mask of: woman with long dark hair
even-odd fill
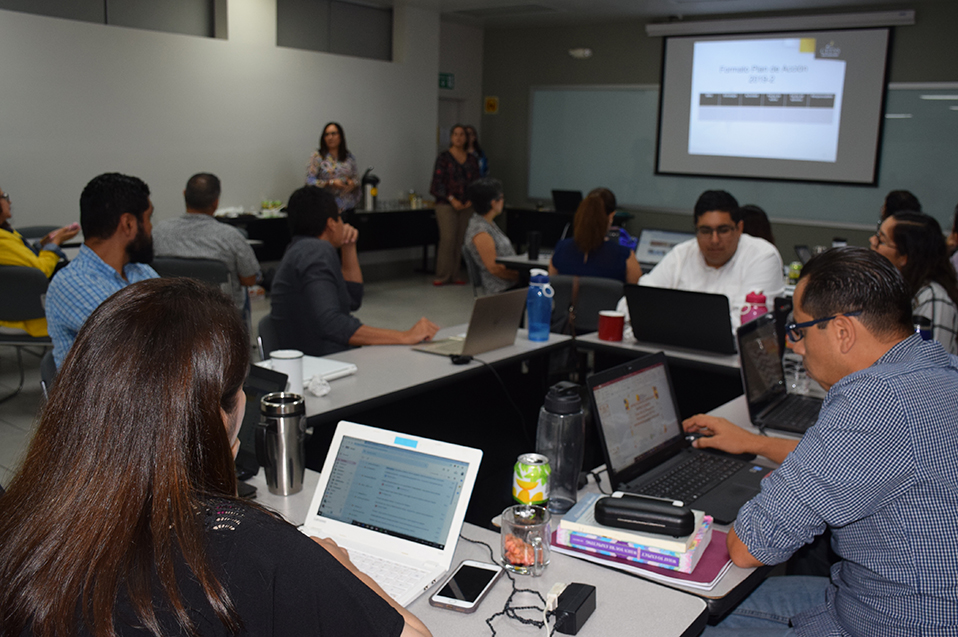
[[[882,254],[894,264],[910,287],[913,295],[913,314],[916,320],[921,317],[930,320],[932,327],[932,335],[949,353],[958,354],[956,339],[958,332],[958,279],[949,258],[945,240],[939,222],[929,215],[912,211],[899,211],[883,220],[870,240],[872,249]]]
[[[389,599],[368,577],[359,574],[342,551],[327,539],[319,545],[273,514],[237,498],[233,456],[246,401],[242,388],[249,366],[249,337],[230,299],[218,291],[187,279],[154,279],[128,286],[105,301],[86,321],[61,368],[19,472],[0,501],[0,632],[6,635],[265,635],[345,634],[410,635],[429,634],[420,621]]]
[[[314,185],[329,190],[335,197],[340,212],[351,210],[357,206],[361,197],[358,180],[358,169],[355,157],[348,151],[344,130],[338,122],[330,122],[324,128],[319,141],[319,148],[311,155],[306,178],[306,185]]]
[[[560,241],[556,246],[549,265],[549,271],[551,275],[559,274],[610,278],[634,285],[642,275],[641,267],[635,257],[634,251],[616,241],[607,240],[607,235],[614,217],[614,208],[609,212],[601,194],[590,194],[580,204],[573,219],[573,238]]]
[[[478,139],[478,134],[476,128],[471,125],[466,125],[467,141],[466,149],[468,153],[472,155],[476,158],[480,168],[480,174],[482,178],[487,177],[489,172],[488,165],[488,161],[486,155],[481,146]]]
[[[477,159],[466,150],[467,140],[466,128],[459,123],[451,128],[449,149],[440,153],[436,160],[430,189],[430,193],[436,197],[436,216],[439,233],[436,261],[436,276],[432,284],[439,286],[449,283],[464,284],[459,278],[461,251],[468,224],[473,212],[466,190],[470,183],[480,178],[480,169]]]

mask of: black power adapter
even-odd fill
[[[556,621],[555,630],[563,634],[576,635],[588,619],[596,609],[596,588],[592,585],[577,583],[570,583],[559,596],[555,612]]]

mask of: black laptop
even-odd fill
[[[554,207],[557,212],[569,212],[574,213],[583,199],[582,192],[577,190],[552,190],[552,195]]]
[[[751,421],[757,427],[802,434],[816,422],[822,405],[822,399],[788,393],[782,361],[775,315],[768,313],[746,323],[737,329],[737,337],[740,355],[742,377]]]
[[[610,482],[616,490],[678,500],[695,509],[702,510],[724,525],[734,521],[740,507],[759,492],[761,480],[771,469],[721,453],[692,448],[681,426],[665,355],[659,352],[595,374],[588,379],[594,417],[605,456]]]
[[[634,337],[639,341],[700,350],[722,354],[736,354],[732,328],[728,298],[723,295],[626,284],[625,291]]]

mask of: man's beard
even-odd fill
[[[148,264],[152,262],[154,255],[152,237],[144,232],[143,226],[138,221],[138,228],[137,233],[133,241],[126,245],[126,250],[130,263],[141,263]]]

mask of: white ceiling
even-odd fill
[[[853,12],[866,10],[919,9],[921,4],[952,2],[956,0],[912,0],[908,3],[897,0],[407,0],[412,4],[438,10],[447,19],[487,26],[541,25],[607,21],[619,18],[661,21],[690,18],[703,15],[730,15],[755,12],[835,11],[845,9]]]

